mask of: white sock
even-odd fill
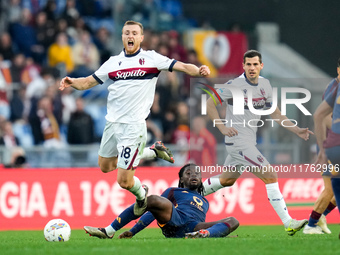
[[[147,148],[144,148],[142,156],[143,159],[152,159],[156,157],[156,154],[154,150],[150,149],[150,147],[145,147]]]
[[[266,184],[267,195],[270,202],[272,206],[281,220],[285,227],[288,227],[291,219],[292,219],[288,212],[286,204],[282,195],[279,189],[279,186],[277,181],[276,183],[274,183]]]
[[[204,196],[208,195],[215,192],[220,189],[224,187],[225,186],[222,186],[219,179],[219,174],[218,176],[214,176],[205,180],[203,184],[204,188]]]
[[[116,230],[110,225],[105,228],[106,232],[106,234],[110,237],[111,237],[115,234]]]
[[[138,200],[141,200],[145,198],[145,191],[141,184],[140,180],[137,178],[139,177],[133,176],[134,180],[134,186],[130,189],[128,190],[135,195]]]

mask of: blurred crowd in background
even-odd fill
[[[58,88],[60,79],[67,75],[71,77],[82,77],[90,75],[112,55],[118,54],[123,48],[120,37],[122,26],[127,19],[143,22],[145,38],[142,47],[146,50],[154,50],[170,58],[199,65],[196,52],[183,46],[181,29],[196,26],[195,22],[183,17],[180,1],[172,0],[118,0],[114,1],[106,0],[10,0],[1,2],[0,45],[0,144],[4,149],[0,162],[9,167],[26,165],[34,166],[34,159],[28,160],[24,150],[40,146],[49,150],[56,150],[74,145],[99,144],[105,123],[107,87],[98,86],[88,91],[77,91],[71,88],[60,92]],[[154,103],[147,121],[148,131],[148,146],[159,139],[168,144],[175,144],[181,146],[184,152],[177,155],[178,165],[189,160],[186,151],[190,139],[189,117],[190,77],[176,72],[162,72],[158,81]],[[205,127],[205,118],[195,118],[196,126],[191,135],[195,148],[201,148],[196,157],[200,160],[204,158],[214,161],[216,156],[216,140]],[[64,156],[59,157],[53,152],[46,160],[52,163],[52,158],[58,162],[52,166],[63,166]],[[82,159],[90,157],[85,153],[74,150],[67,156],[70,161],[78,156]],[[41,160],[40,155],[35,155]]]

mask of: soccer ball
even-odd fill
[[[70,238],[71,233],[71,229],[68,223],[65,221],[61,219],[51,219],[46,225],[44,229],[44,236],[47,241],[52,242],[61,242],[68,241]]]

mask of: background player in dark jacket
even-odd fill
[[[153,195],[149,196],[147,200],[147,213],[143,215],[133,228],[121,234],[118,238],[130,238],[143,229],[156,219],[159,227],[161,228],[164,236],[179,238],[185,237],[192,238],[217,237],[224,237],[239,227],[239,222],[233,217],[229,217],[218,221],[210,222],[205,222],[206,214],[209,207],[209,202],[203,196],[203,188],[200,170],[195,164],[187,164],[180,169],[179,174],[179,183],[178,188],[171,187],[164,191],[161,196]],[[124,210],[107,228],[97,228],[86,226],[84,228],[86,232],[93,236],[104,239],[113,237],[116,231],[120,229],[133,220],[138,218],[133,212],[133,205]]]

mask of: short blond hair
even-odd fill
[[[127,21],[126,21],[123,27],[127,25],[138,25],[139,26],[141,30],[141,34],[143,35],[143,25],[139,22],[134,21],[130,20],[129,20]]]

